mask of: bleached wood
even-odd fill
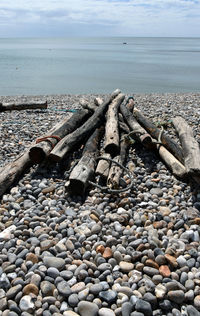
[[[184,159],[184,163],[188,174],[196,176],[200,175],[200,149],[199,144],[194,137],[193,130],[181,116],[178,116],[174,118],[173,117],[172,121],[175,128],[177,132],[182,146]]]

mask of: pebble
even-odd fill
[[[89,316],[87,315],[93,316],[97,316],[98,314],[99,309],[98,306],[94,303],[86,301],[81,301],[83,302],[79,302],[78,307],[78,311],[81,316]]]
[[[108,308],[101,308],[100,310],[99,308],[98,315],[101,316],[115,316],[115,315],[114,311]]]

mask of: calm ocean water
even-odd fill
[[[61,94],[100,93],[109,93],[118,87],[126,93],[130,93],[200,92],[200,38],[36,38],[0,39],[0,70],[1,74],[0,87],[0,95],[16,95]]]

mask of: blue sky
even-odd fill
[[[58,36],[171,36],[200,37],[200,0],[100,0],[75,0],[71,1],[67,0],[0,0],[0,37],[21,37]]]

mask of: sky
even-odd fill
[[[164,37],[200,37],[200,0],[101,0],[0,0],[0,37],[60,37],[83,36],[140,36],[155,37],[159,36]]]

